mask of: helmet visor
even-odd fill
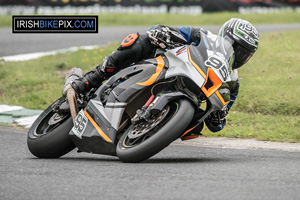
[[[240,45],[239,46],[236,42],[234,45],[235,59],[235,60],[232,67],[234,68],[232,69],[236,69],[240,67],[246,63],[247,63],[249,59],[253,56],[253,52],[250,51],[246,49]]]

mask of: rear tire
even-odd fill
[[[127,129],[120,139],[118,143],[116,148],[117,156],[124,162],[134,162],[134,163],[143,161],[149,158],[159,152],[166,147],[172,142],[181,136],[183,132],[188,125],[191,121],[194,115],[194,108],[189,100],[183,99],[176,102],[171,102],[166,106],[169,106],[168,113],[166,117],[161,121],[157,124],[155,124],[155,128],[149,130],[149,132],[141,134],[139,139],[137,133],[137,145],[133,141],[130,146],[130,139],[127,135],[135,128],[133,124]],[[176,105],[174,108],[174,104]]]
[[[73,126],[72,118],[70,114],[66,114],[66,116],[60,121],[55,124],[49,124],[49,120],[55,114],[52,110],[52,105],[47,108],[36,120],[31,127],[28,133],[27,144],[29,149],[32,154],[39,158],[58,158],[64,155],[69,152],[75,148],[74,144],[69,136],[69,132]],[[59,100],[63,100],[63,97],[59,99]]]

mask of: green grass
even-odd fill
[[[273,24],[296,23],[300,23],[300,14],[294,11],[290,11],[288,12],[271,13],[259,14],[241,14],[237,12],[228,12],[208,13],[204,13],[200,15],[190,15],[168,14],[153,14],[149,15],[133,14],[99,14],[99,21],[100,29],[102,25],[103,26],[152,26],[156,24],[164,24],[173,26],[182,25],[192,25],[197,26],[206,25],[223,24],[227,20],[233,17],[241,18],[249,21],[254,24]],[[6,16],[0,16],[0,27],[12,27],[12,16],[8,15]]]
[[[39,59],[22,62],[5,62],[0,64],[0,77],[1,81],[0,88],[0,104],[19,105],[31,109],[44,109],[52,102],[56,99],[61,96],[64,79],[67,70],[75,66],[81,68],[85,72],[93,68],[101,62],[105,55],[109,55],[112,51],[116,49],[118,45],[114,44],[107,47],[93,50],[80,50],[76,52],[54,55],[56,56],[46,56]]]
[[[299,68],[300,58],[299,54],[300,50],[300,46],[299,39],[300,31],[287,31],[289,32],[284,32],[264,34],[260,37],[260,42],[258,50],[250,61],[244,67],[240,69],[239,73],[241,88],[238,101],[235,106],[237,110],[251,113],[293,115],[300,115],[300,103],[299,99],[300,89],[300,66]]]
[[[271,141],[282,142],[300,142],[300,116],[290,115],[268,115],[248,113],[244,112],[231,111],[227,117],[227,124],[223,130],[218,132],[212,133],[206,127],[202,132],[204,136],[211,137],[218,137],[245,138],[255,138],[259,140]]]
[[[259,49],[248,63],[239,70],[240,84],[240,92],[238,98],[229,115],[227,125],[224,130],[216,133],[212,133],[206,130],[202,133],[206,136],[220,136],[246,138],[256,138],[262,140],[300,142],[300,103],[299,99],[300,89],[300,67],[299,69],[300,58],[299,54],[300,50],[299,38],[300,30],[291,31],[261,34],[260,39]],[[114,44],[94,50],[81,50],[76,52],[43,57],[39,59],[23,62],[0,62],[0,104],[19,105],[27,108],[36,109],[44,109],[56,99],[61,96],[64,79],[63,72],[72,67],[76,66],[81,68],[86,72],[91,69],[101,62],[103,58],[117,48],[119,44]]]
[[[204,13],[200,15],[187,15],[169,14],[149,15],[127,14],[102,15],[99,15],[100,26],[152,26],[156,24],[164,24],[173,26],[180,25],[192,25],[197,26],[206,25],[223,24],[227,20],[234,17],[244,19],[249,21],[254,24],[267,24],[290,23],[299,23],[300,19],[300,14],[292,11],[293,12],[286,12],[262,14],[241,14],[237,12],[228,12],[208,13]]]

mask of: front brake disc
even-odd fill
[[[152,115],[148,121],[143,121],[135,125],[132,130],[128,133],[128,138],[130,139],[134,139],[140,137],[145,134],[153,130],[167,115],[170,109],[170,107],[168,106],[162,110],[158,115],[153,116]]]

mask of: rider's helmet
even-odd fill
[[[232,67],[234,69],[236,69],[240,67],[246,63],[252,56],[254,54],[258,47],[259,40],[259,36],[257,31],[255,27],[250,23],[248,21],[236,18],[232,18],[223,25],[219,31],[219,35],[229,41],[232,45],[235,53],[234,57],[235,57]]]

